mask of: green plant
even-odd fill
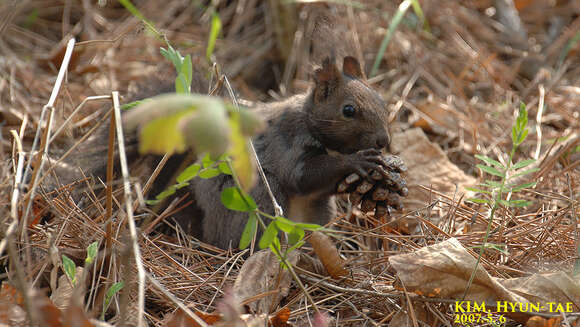
[[[168,154],[182,152],[187,148],[193,148],[198,155],[202,155],[201,163],[197,162],[189,166],[177,176],[175,183],[157,195],[155,199],[146,202],[151,205],[156,204],[175,193],[179,189],[187,186],[194,177],[211,178],[223,173],[231,175],[237,186],[224,189],[221,194],[221,201],[228,209],[248,213],[248,219],[239,244],[240,249],[246,248],[255,234],[259,223],[264,232],[258,243],[260,248],[271,248],[283,261],[287,253],[302,245],[305,231],[321,229],[320,225],[296,223],[282,217],[272,216],[260,210],[251,196],[247,193],[256,178],[249,149],[249,139],[260,126],[259,120],[248,111],[235,108],[214,97],[190,94],[192,75],[192,65],[190,56],[183,57],[163,36],[168,48],[161,48],[162,55],[174,64],[177,74],[175,82],[176,94],[157,96],[138,103],[131,103],[125,107],[138,107],[138,114],[127,118],[131,125],[140,127],[140,153]],[[221,26],[221,21],[215,11],[212,16],[211,30],[206,51],[206,59],[210,61]],[[159,37],[163,37],[155,28],[128,0],[120,1],[132,14],[141,19],[148,28]],[[280,240],[278,236],[280,232],[288,233],[289,248],[282,252]],[[263,217],[272,220],[267,226],[264,222]]]
[[[212,16],[210,34],[208,40],[208,44],[206,50],[206,58],[208,62],[211,62],[211,58],[215,47],[216,41],[222,26],[221,21],[218,14],[215,12],[213,12]]]
[[[105,295],[104,303],[101,314],[100,319],[100,320],[104,320],[105,318],[105,314],[109,307],[112,299],[114,295],[118,293],[124,286],[124,282],[119,282],[115,283],[109,287]]]
[[[475,165],[485,173],[499,178],[499,180],[488,179],[479,185],[483,188],[469,188],[467,189],[480,194],[481,197],[467,199],[471,202],[488,205],[490,210],[486,232],[473,273],[472,273],[464,295],[465,296],[473,280],[476,271],[484,251],[487,246],[487,241],[496,211],[501,207],[524,207],[529,205],[530,201],[518,199],[511,199],[512,194],[536,186],[536,181],[517,185],[516,178],[525,175],[538,171],[539,168],[524,169],[536,161],[533,159],[526,159],[512,164],[518,146],[522,144],[528,134],[527,124],[528,120],[526,105],[521,103],[519,109],[519,113],[515,123],[512,128],[512,147],[507,161],[505,165],[494,159],[483,155],[474,156],[485,163]]]
[[[77,281],[76,277],[77,269],[76,265],[70,258],[63,254],[62,259],[63,270],[70,280],[72,281],[73,285],[75,285]],[[98,242],[94,241],[96,242],[91,243],[87,248],[87,255],[85,259],[85,267],[93,263],[96,258],[98,250]]]
[[[378,70],[380,63],[382,60],[388,45],[398,26],[402,20],[409,7],[412,6],[415,13],[427,33],[430,29],[427,19],[426,20],[418,0],[403,0],[399,6],[388,27],[387,32],[380,45],[378,53],[371,69],[370,76],[371,77],[375,76]]]
[[[62,257],[62,261],[63,269],[65,273],[71,281],[74,286],[76,283],[76,266],[74,262],[69,258],[65,255],[63,253]]]
[[[172,62],[177,72],[177,76],[175,82],[175,87],[176,93],[185,94],[190,94],[192,78],[192,71],[193,73],[191,55],[184,57],[168,43],[167,48],[160,48],[161,54],[167,59]]]
[[[487,195],[487,198],[470,198],[469,201],[476,203],[481,203],[491,205],[492,213],[501,205],[508,207],[523,207],[529,205],[530,201],[520,200],[514,200],[507,198],[503,198],[504,193],[515,193],[531,187],[535,187],[536,182],[531,182],[518,185],[513,181],[518,177],[532,173],[538,170],[538,168],[524,169],[536,161],[533,159],[525,159],[512,165],[513,158],[518,147],[525,139],[528,134],[527,124],[528,120],[526,106],[522,103],[519,110],[519,114],[512,129],[512,146],[506,166],[498,161],[483,155],[475,155],[476,158],[484,162],[485,164],[477,164],[476,166],[486,173],[493,176],[500,177],[499,181],[488,179],[479,185],[483,188],[467,188],[482,195]]]

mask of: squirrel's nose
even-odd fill
[[[385,134],[386,135],[379,136],[376,140],[376,149],[387,149],[385,150],[390,151],[390,140],[389,136]]]

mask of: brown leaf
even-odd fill
[[[52,302],[49,298],[43,295],[33,297],[33,310],[37,310],[38,315],[37,315],[42,322],[44,326],[55,327],[64,327],[63,322],[62,313]]]
[[[343,259],[339,256],[338,251],[335,246],[331,239],[326,235],[318,231],[314,231],[310,237],[310,241],[316,254],[319,258],[323,264],[330,276],[335,279],[339,279],[347,275],[348,271],[344,267],[345,264]]]
[[[286,322],[288,321],[291,312],[289,311],[291,310],[286,307],[280,310],[275,316],[270,318],[270,322],[272,326],[273,327],[287,327],[292,326]]]
[[[425,296],[447,298],[461,298],[466,288],[476,262],[476,260],[456,239],[452,238],[444,241],[418,250],[412,253],[398,255],[389,257],[389,262],[397,272],[398,280],[393,287],[401,289],[401,281],[408,291]],[[480,264],[465,300],[468,301],[485,302],[487,308],[493,311],[496,304],[501,303],[532,304],[541,303],[543,307],[549,308],[548,303],[562,304],[566,310],[565,304],[569,302],[572,311],[576,312],[580,309],[573,304],[580,303],[580,281],[563,272],[559,272],[544,274],[536,274],[525,277],[507,279],[491,277]],[[503,310],[502,314],[509,316],[519,322],[524,323],[530,315],[515,314]]]
[[[167,327],[200,327],[200,325],[192,318],[182,310],[178,309],[171,317],[165,325]],[[203,320],[207,325],[212,325],[221,320],[221,315],[215,314],[210,314],[199,311],[196,311],[195,314]]]
[[[24,310],[19,304],[22,304],[22,297],[19,291],[15,288],[8,284],[4,283],[0,289],[0,326],[24,326],[26,321],[26,313]]]
[[[402,200],[406,211],[418,210],[432,199],[432,195],[418,186],[422,185],[426,187],[431,187],[435,190],[445,194],[453,194],[457,187],[458,194],[466,193],[465,187],[476,185],[476,179],[466,174],[449,160],[444,152],[437,144],[430,142],[424,132],[420,128],[415,128],[399,133],[394,133],[391,145],[393,153],[398,153],[407,165],[408,169],[405,178],[408,185],[409,196]],[[416,224],[416,220],[412,223]]]
[[[95,327],[89,320],[86,315],[84,311],[81,307],[75,305],[71,305],[65,312],[63,318],[65,327]]]
[[[267,249],[256,252],[245,261],[236,279],[233,289],[234,293],[239,300],[243,302],[248,302],[247,304],[253,312],[262,313],[266,313],[270,312],[270,308],[277,305],[281,298],[285,297],[288,293],[292,278],[288,271],[280,268],[280,262],[274,253]],[[296,265],[299,257],[298,251],[292,251],[287,259],[291,265]]]

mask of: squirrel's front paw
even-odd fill
[[[376,171],[381,175],[388,179],[389,174],[385,168],[388,167],[388,163],[383,158],[380,151],[373,149],[369,149],[365,150],[362,150],[352,154],[348,155],[348,163],[352,171],[353,172],[358,174],[362,177],[367,177],[369,174],[369,172]]]
[[[400,157],[392,155],[382,156],[377,150],[364,150],[351,155],[356,160],[358,165],[355,171],[338,184],[337,193],[349,193],[349,199],[353,205],[361,204],[361,210],[364,212],[375,210],[375,217],[383,217],[388,215],[388,206],[398,210],[402,209],[402,202],[400,196],[406,196],[408,193],[407,184],[401,174],[407,170],[406,166]],[[367,171],[361,172],[360,167],[365,167]]]

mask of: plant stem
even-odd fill
[[[496,211],[499,207],[499,201],[501,200],[504,190],[506,182],[508,178],[508,173],[511,169],[513,157],[517,148],[517,144],[514,144],[510,153],[509,159],[507,163],[507,166],[503,172],[504,173],[502,179],[501,184],[499,188],[498,193],[493,199],[493,204],[490,213],[487,226],[482,245],[481,246],[475,266],[471,274],[466,288],[462,297],[463,300],[466,297],[470,287],[472,284],[485,249],[489,236],[494,216]]]

